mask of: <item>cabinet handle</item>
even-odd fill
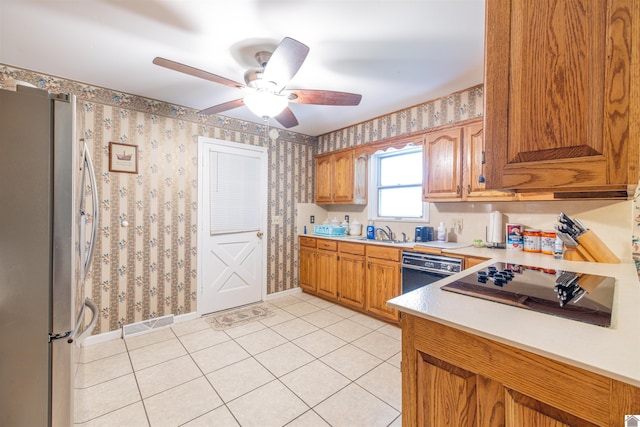
[[[470,184],[468,184],[467,191],[468,194],[471,194],[471,188]]]
[[[459,194],[461,193],[461,189],[460,185],[457,185],[456,190],[456,194],[460,195]]]

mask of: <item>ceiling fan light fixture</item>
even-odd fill
[[[278,116],[288,105],[288,98],[265,90],[259,90],[245,96],[243,100],[245,105],[256,115],[263,118],[266,117],[270,118]]]

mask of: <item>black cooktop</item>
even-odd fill
[[[610,327],[615,279],[611,277],[577,273],[566,271],[544,269],[536,267],[506,263],[494,263],[486,269],[468,275],[441,288],[445,290],[514,306],[600,326]]]

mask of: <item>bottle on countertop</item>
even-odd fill
[[[564,244],[560,237],[556,237],[553,255],[555,259],[563,259],[564,253]]]
[[[369,219],[368,224],[366,229],[367,239],[375,239],[375,229],[374,224],[372,220],[370,220]]]
[[[437,229],[437,241],[442,242],[446,241],[446,229],[444,225],[444,222],[440,222],[440,224]]]

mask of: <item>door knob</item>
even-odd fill
[[[256,233],[256,234],[258,238],[262,238],[263,237],[263,233],[259,231]]]

